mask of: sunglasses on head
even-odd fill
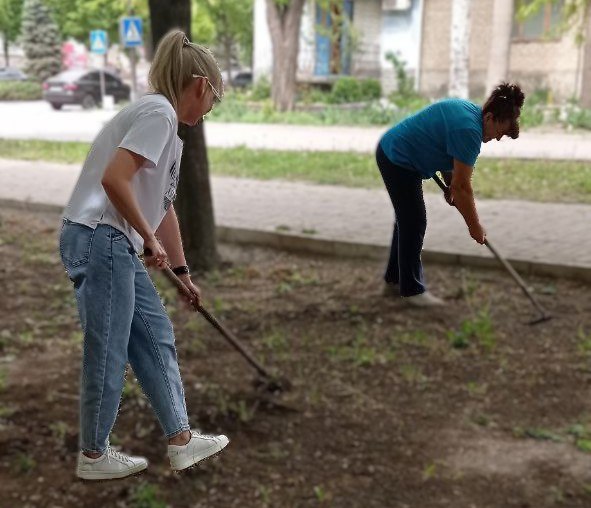
[[[220,93],[212,84],[207,76],[200,75],[196,74],[192,74],[193,79],[194,78],[204,78],[211,89],[215,97],[215,102],[221,102],[222,98],[221,94]]]

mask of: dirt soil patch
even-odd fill
[[[556,319],[533,328],[524,324],[535,315],[529,303],[504,272],[429,265],[427,271],[431,289],[448,300],[448,306],[430,312],[408,308],[401,300],[381,296],[381,263],[295,255],[271,250],[221,245],[225,265],[200,280],[207,305],[263,362],[291,380],[294,387],[274,402],[261,401],[252,387],[253,371],[201,317],[184,309],[176,300],[176,292],[161,275],[154,278],[173,320],[191,423],[206,432],[225,432],[232,442],[219,457],[183,474],[170,473],[162,431],[130,371],[111,442],[125,451],[146,456],[151,463],[145,474],[117,482],[85,483],[74,478],[77,447],[78,391],[82,339],[72,289],[57,254],[58,217],[8,209],[0,209],[0,507],[304,507],[313,506],[422,508],[591,507],[591,287],[575,281],[528,277],[528,282]]]

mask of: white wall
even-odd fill
[[[380,34],[382,30],[382,7],[381,0],[355,0],[353,6],[353,26],[358,36],[358,43],[352,59],[352,74],[365,77],[380,78]]]
[[[396,88],[396,81],[394,69],[392,63],[386,60],[386,54],[391,51],[398,54],[401,59],[405,61],[408,74],[415,78],[415,87],[419,74],[421,47],[422,14],[423,0],[413,0],[411,9],[403,11],[383,11],[382,18],[380,63],[382,70],[382,85],[385,94]]]
[[[314,74],[315,60],[315,24],[316,4],[314,0],[309,0],[305,4],[301,22],[299,46],[298,65],[298,75],[308,77]]]
[[[353,75],[381,77],[383,90],[387,93],[396,87],[395,76],[392,64],[384,58],[388,51],[398,52],[406,62],[411,76],[417,75],[420,64],[422,16],[423,0],[412,0],[412,8],[405,11],[382,11],[382,0],[354,0],[354,26],[359,34],[359,44],[358,51],[353,57]],[[266,17],[266,0],[254,0],[254,24],[253,69],[255,82],[263,75],[270,76],[272,68],[272,45]],[[298,76],[303,77],[312,77],[314,72],[315,48],[315,0],[307,0],[304,10],[300,34],[300,52],[298,58]]]
[[[255,82],[263,76],[270,76],[272,69],[272,47],[270,35],[268,27],[266,12],[266,0],[255,0],[254,7],[254,17],[253,66],[254,80]]]
[[[266,0],[255,0],[254,11],[254,28],[253,63],[254,81],[258,80],[262,76],[270,76],[272,71],[272,44],[266,14]],[[305,4],[301,22],[298,61],[298,76],[307,77],[312,75],[314,71],[315,55],[315,4],[314,0],[310,0]]]

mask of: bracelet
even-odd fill
[[[189,275],[190,273],[189,268],[187,265],[183,265],[173,268],[172,271],[173,273],[178,276],[181,275]]]

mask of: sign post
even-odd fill
[[[108,36],[106,31],[102,30],[94,30],[90,32],[90,48],[91,52],[100,55],[106,55],[108,50]],[[103,64],[99,71],[100,79],[101,103],[102,107],[105,108],[105,88],[104,65],[104,59]]]
[[[130,48],[131,76],[132,80],[132,101],[136,99],[137,91],[137,77],[136,72],[137,58],[136,47],[143,45],[143,27],[141,18],[136,16],[129,16],[120,18],[120,37],[122,46],[126,48]]]

